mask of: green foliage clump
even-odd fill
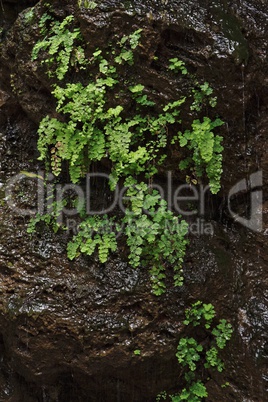
[[[180,71],[183,75],[185,75],[189,72],[188,71],[185,66],[185,63],[177,58],[173,58],[168,61],[170,62],[169,69],[176,72]]]
[[[220,190],[220,180],[222,172],[222,154],[223,148],[221,144],[222,138],[221,136],[215,136],[213,132],[214,128],[220,126],[224,123],[220,118],[213,121],[208,117],[204,117],[202,122],[198,119],[193,121],[192,126],[192,130],[185,130],[184,133],[180,132],[178,134],[178,138],[180,142],[180,147],[186,147],[193,152],[192,156],[180,162],[179,166],[181,169],[185,169],[191,165],[194,161],[195,169],[196,177],[202,177],[205,168],[210,184],[210,190],[214,195]]]
[[[79,65],[80,68],[86,64],[83,47],[77,46],[77,42],[81,42],[82,38],[79,28],[70,28],[75,18],[71,15],[67,16],[62,22],[56,21],[48,14],[46,13],[40,18],[39,26],[44,39],[37,42],[34,47],[32,53],[32,60],[36,60],[38,57],[41,50],[46,52],[47,57],[41,62],[48,65],[49,67],[48,75],[51,77],[55,74],[58,80],[63,80],[68,70],[70,65]],[[56,64],[55,72],[50,68]]]
[[[186,309],[185,314],[186,318],[183,323],[186,325],[192,324],[194,326],[199,326],[202,319],[203,321],[206,329],[210,329],[211,323],[215,316],[215,311],[214,306],[210,303],[207,304],[200,301],[196,301],[198,302],[193,303],[191,307],[192,308]]]
[[[121,178],[127,188],[124,217],[96,216],[83,217],[79,227],[79,232],[68,245],[68,255],[71,260],[81,253],[92,255],[96,249],[101,262],[106,262],[109,254],[117,249],[116,229],[125,228],[123,232],[129,251],[129,262],[134,268],[143,265],[149,267],[154,294],[161,295],[165,289],[166,268],[172,267],[174,272],[174,284],[179,287],[183,282],[182,265],[187,243],[187,223],[169,210],[166,202],[157,191],[150,188],[153,178],[167,157],[167,149],[173,143],[182,147],[187,146],[192,155],[182,167],[195,169],[198,177],[202,175],[205,168],[213,193],[218,191],[221,171],[221,137],[213,135],[213,129],[222,124],[221,119],[211,120],[206,116],[202,121],[195,119],[192,124],[192,130],[179,131],[177,135],[171,134],[181,123],[180,117],[181,109],[186,103],[186,96],[170,101],[163,105],[156,105],[154,100],[149,98],[146,87],[140,83],[131,81],[131,72],[137,60],[142,31],[138,29],[130,34],[119,37],[114,45],[108,45],[106,49],[95,49],[89,59],[85,58],[80,29],[74,26],[74,16],[68,16],[62,21],[56,21],[48,14],[44,14],[39,22],[40,31],[43,38],[34,47],[32,57],[34,61],[42,54],[42,62],[49,66],[49,75],[57,79],[52,93],[57,102],[55,115],[43,117],[38,130],[39,137],[38,141],[39,159],[45,161],[55,176],[59,176],[67,166],[72,183],[78,183],[86,175],[93,163],[107,158],[110,165],[110,187],[113,191]],[[213,90],[205,84],[195,91],[190,101],[195,109],[201,108],[204,97],[209,96]],[[171,73],[187,76],[188,72],[183,62],[173,57],[168,67]],[[81,82],[73,78],[71,82],[60,83],[72,69],[78,72],[86,68],[86,78]]]
[[[83,0],[78,0],[78,4],[79,8],[83,8],[93,10],[97,7],[97,3],[95,1]]]
[[[190,107],[191,110],[201,111],[203,104],[207,101],[209,102],[208,103],[211,107],[215,107],[217,103],[217,98],[212,96],[213,92],[212,88],[210,87],[208,82],[205,82],[202,84],[200,86],[198,82],[196,82],[196,87],[192,89],[193,97],[194,99],[191,106]]]
[[[35,17],[35,14],[33,6],[32,8],[27,9],[24,15],[24,19],[26,23],[27,24],[31,24],[33,21]]]
[[[50,204],[48,213],[44,214],[36,213],[35,217],[31,219],[28,225],[27,229],[27,233],[31,234],[35,232],[36,228],[36,226],[43,223],[44,224],[53,228],[54,233],[57,233],[60,228],[64,230],[60,217],[62,213],[63,208],[66,206],[67,202],[66,200],[62,200],[55,202],[51,202]]]
[[[174,274],[174,285],[179,286],[183,284],[182,265],[187,243],[186,236],[188,229],[187,223],[176,216],[167,208],[167,202],[161,198],[157,190],[150,191],[144,182],[136,183],[132,177],[132,186],[128,188],[127,195],[130,200],[130,204],[126,209],[125,216],[123,219],[126,229],[127,243],[130,251],[129,256],[129,260],[132,266],[137,267],[141,264],[146,266],[150,266],[150,273],[153,292],[157,295],[161,295],[165,290],[165,271],[167,266],[172,266]],[[130,185],[129,180],[126,184]]]
[[[78,233],[71,243],[70,241],[67,247],[68,257],[72,260],[78,255],[79,251],[86,254],[90,256],[94,253],[95,249],[98,249],[98,254],[100,262],[103,263],[107,261],[108,257],[110,251],[114,252],[117,248],[116,235],[116,231],[113,227],[112,221],[105,215],[101,217],[99,216],[90,216],[85,219],[80,225],[80,229]]]
[[[175,395],[168,395],[172,402],[186,401],[193,402],[199,402],[209,395],[202,379],[208,377],[206,370],[214,369],[221,373],[224,368],[224,364],[219,355],[220,350],[225,348],[226,344],[230,339],[233,331],[231,324],[224,319],[220,319],[218,324],[211,329],[212,324],[215,320],[216,313],[213,305],[209,302],[208,304],[198,301],[185,311],[185,317],[184,324],[195,327],[200,325],[203,329],[205,335],[203,340],[200,344],[194,337],[187,337],[181,338],[177,347],[177,351],[176,356],[180,364],[184,367],[188,368],[184,375],[186,386],[181,392]],[[167,392],[162,392],[155,400],[160,401],[162,397],[165,401],[167,397]]]
[[[106,215],[102,217],[96,216],[85,218],[80,225],[78,233],[68,245],[68,256],[71,260],[81,253],[92,255],[97,245],[99,249],[99,258],[101,262],[106,262],[108,258],[108,251],[116,251],[117,247],[116,238],[116,233],[119,233],[122,225],[125,228],[124,233],[129,250],[128,260],[131,266],[136,268],[141,265],[150,267],[150,273],[152,284],[153,293],[160,296],[165,290],[165,270],[167,266],[172,266],[174,273],[174,285],[179,286],[183,283],[182,264],[187,242],[186,235],[188,230],[188,226],[184,220],[179,221],[179,217],[174,216],[172,212],[168,210],[166,201],[162,199],[156,190],[150,191],[146,183],[142,182],[137,182],[133,177],[129,177],[125,183],[127,187],[126,195],[128,199],[124,216],[121,221],[121,226],[115,222],[115,217],[110,218]]]
[[[202,352],[203,348],[201,344],[200,346],[194,338],[182,338],[179,343],[177,350],[176,356],[178,360],[178,362],[182,364],[183,366],[187,366],[188,364],[190,371],[195,371],[196,369],[196,361],[200,360],[200,356],[199,352]]]
[[[171,395],[169,399],[173,402],[187,401],[192,402],[199,402],[203,400],[204,400],[204,398],[208,396],[208,394],[205,385],[199,380],[196,381],[190,384],[188,388],[184,388],[180,394],[176,395]]]

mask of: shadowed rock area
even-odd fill
[[[0,74],[0,347],[1,351],[0,386],[0,400],[4,402],[100,402],[151,402],[162,389],[174,394],[181,387],[182,371],[175,357],[176,347],[181,336],[185,336],[184,311],[195,300],[214,303],[217,315],[231,321],[235,331],[223,354],[226,369],[221,374],[211,371],[206,385],[209,393],[208,401],[237,401],[264,402],[267,398],[268,317],[267,313],[268,211],[267,181],[268,169],[267,146],[268,108],[268,22],[267,3],[262,0],[228,2],[224,0],[116,1],[100,1],[94,10],[79,7],[76,1],[15,1],[0,2],[1,21]],[[224,155],[222,188],[219,194],[208,198],[209,212],[205,218],[213,225],[214,235],[191,236],[184,265],[185,283],[180,289],[172,287],[171,282],[165,295],[157,297],[152,294],[148,274],[145,269],[135,270],[128,266],[123,247],[105,264],[99,264],[97,258],[80,257],[71,263],[66,256],[67,233],[56,234],[45,228],[30,237],[26,232],[29,219],[11,210],[6,203],[4,189],[8,179],[21,171],[36,172],[44,167],[37,162],[38,154],[36,148],[38,124],[43,117],[54,110],[55,105],[50,93],[53,81],[47,78],[45,67],[31,60],[32,48],[39,38],[38,21],[45,8],[45,3],[51,3],[54,17],[60,19],[72,13],[87,44],[86,52],[105,46],[116,33],[144,29],[136,76],[161,102],[175,92],[179,95],[183,89],[164,73],[168,58],[177,57],[185,62],[187,67],[200,81],[208,80],[218,98],[216,112],[226,124],[219,131],[224,137]],[[249,218],[251,197],[250,176],[257,171],[262,171],[262,183],[254,191],[262,191],[263,228],[258,232],[251,231],[232,218],[227,208],[229,192],[238,181],[246,179],[246,186],[232,201],[232,209],[242,216]],[[18,195],[20,206],[36,207],[36,181],[23,181]],[[170,157],[158,180],[164,181],[168,170],[176,171],[177,157],[170,152]],[[183,183],[184,176],[179,173],[173,185]],[[99,190],[96,194],[96,203],[106,195]],[[221,387],[226,382],[230,382],[228,387]],[[141,355],[133,354],[139,348]]]

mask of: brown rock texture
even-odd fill
[[[267,144],[268,80],[267,76],[268,18],[267,3],[262,0],[235,1],[215,0],[98,1],[95,10],[79,7],[76,1],[4,1],[0,3],[1,20],[0,73],[0,343],[1,357],[0,380],[0,401],[13,402],[96,402],[152,402],[160,391],[176,392],[181,386],[182,371],[175,358],[176,346],[181,336],[185,336],[184,311],[195,300],[214,303],[218,316],[229,320],[234,328],[234,334],[223,354],[226,369],[221,375],[211,372],[207,385],[209,393],[208,401],[237,401],[264,402],[267,398],[267,340],[268,318],[267,312],[268,212],[267,179],[268,171]],[[21,171],[36,171],[41,168],[37,161],[36,141],[38,122],[56,106],[50,94],[52,82],[47,77],[44,67],[31,60],[31,50],[39,38],[38,21],[44,10],[48,2],[56,19],[73,14],[86,42],[88,54],[97,47],[102,47],[117,33],[142,28],[144,33],[137,76],[147,86],[159,93],[159,103],[174,91],[180,92],[163,72],[166,61],[173,56],[182,59],[199,80],[208,80],[218,98],[217,112],[225,123],[220,132],[224,137],[224,169],[220,194],[208,199],[209,211],[206,217],[213,226],[214,235],[192,236],[184,266],[185,284],[180,288],[169,287],[167,293],[159,298],[152,295],[146,269],[134,270],[128,266],[123,250],[119,250],[107,264],[99,264],[96,258],[80,258],[71,263],[66,256],[67,234],[55,235],[45,228],[31,237],[26,233],[28,218],[13,213],[6,204],[4,189],[8,179]],[[256,233],[234,221],[227,208],[229,191],[240,180],[246,180],[246,188],[232,199],[232,206],[240,215],[249,216],[252,191],[249,184],[251,175],[262,170],[262,183],[254,190],[262,193],[263,229]],[[36,187],[33,183],[23,190],[22,203],[34,205]],[[167,170],[172,170],[177,162],[171,158]],[[29,7],[33,7],[33,18],[29,17]],[[220,387],[225,381],[231,384],[225,388]],[[142,350],[140,355],[133,354],[136,349]],[[163,182],[166,171],[158,179]],[[95,197],[105,197],[101,192]]]

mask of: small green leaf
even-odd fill
[[[143,91],[144,87],[143,85],[139,84],[136,85],[131,87],[129,87],[129,90],[133,93],[139,93]]]

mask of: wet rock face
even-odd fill
[[[223,356],[226,369],[221,377],[212,372],[207,385],[210,401],[264,401],[266,397],[267,375],[265,369],[267,361],[267,262],[268,258],[267,231],[253,232],[232,221],[227,208],[228,191],[240,180],[249,179],[251,174],[263,170],[263,228],[267,228],[268,221],[267,190],[267,116],[268,94],[267,66],[268,18],[266,1],[258,0],[229,2],[225,1],[113,1],[98,1],[98,7],[93,10],[78,7],[74,1],[50,1],[55,16],[61,18],[73,12],[88,46],[88,53],[94,48],[104,46],[112,35],[141,27],[145,32],[137,76],[159,92],[159,99],[180,90],[167,80],[163,72],[166,61],[172,57],[180,57],[197,77],[209,81],[218,97],[217,112],[226,123],[222,130],[225,148],[223,186],[216,203],[212,199],[214,236],[193,236],[185,262],[185,285],[179,289],[170,288],[164,297],[157,298],[151,294],[146,271],[129,268],[122,249],[106,265],[99,265],[95,259],[80,258],[72,264],[66,259],[67,234],[55,235],[44,229],[31,238],[26,233],[27,218],[15,214],[7,208],[0,185],[0,349],[1,353],[0,401],[50,402],[81,401],[154,401],[158,392],[165,389],[175,392],[180,383],[181,371],[175,360],[176,346],[184,331],[182,322],[184,309],[198,299],[214,303],[218,315],[232,321],[235,332]],[[0,184],[22,170],[34,171],[40,167],[36,164],[36,129],[41,118],[54,108],[50,94],[51,84],[42,67],[31,61],[31,50],[38,38],[37,19],[45,8],[41,2],[34,9],[34,18],[26,7],[33,7],[37,1],[3,1],[0,64]],[[249,211],[251,194],[248,189],[232,200],[232,207],[242,214]],[[33,203],[36,187],[24,189],[24,203]],[[226,380],[231,384],[226,388],[220,387]],[[133,355],[136,349],[141,349],[141,355]],[[159,58],[153,63],[153,55]]]

